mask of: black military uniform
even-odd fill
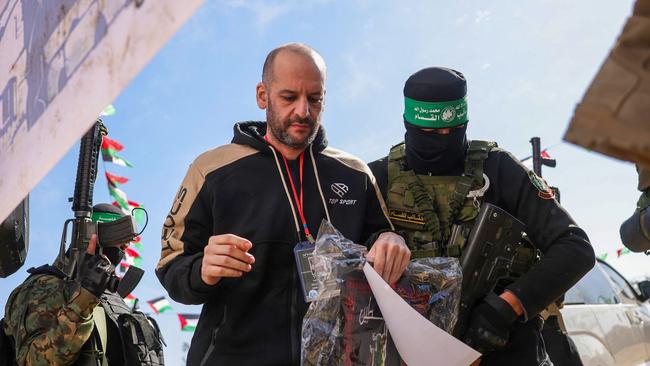
[[[479,205],[485,202],[499,206],[524,223],[528,238],[542,254],[541,259],[527,272],[501,289],[513,293],[523,306],[523,316],[517,316],[507,302],[495,295],[476,305],[464,339],[483,352],[481,365],[551,365],[540,333],[543,322],[538,314],[576,283],[595,263],[594,253],[586,235],[554,198],[553,192],[544,181],[526,168],[513,156],[492,143],[480,141],[467,141],[465,134],[467,124],[466,83],[462,73],[444,68],[430,68],[419,71],[407,80],[404,91],[406,101],[404,118],[406,128],[405,143],[395,145],[388,156],[369,164],[386,199],[391,219],[397,228],[403,230],[414,257],[425,255],[461,255],[463,243],[449,243],[450,232],[452,224],[469,223],[476,217]],[[432,209],[423,214],[423,202],[429,202]],[[434,235],[430,235],[431,228],[436,228]]]

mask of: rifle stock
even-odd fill
[[[458,320],[453,333],[455,337],[460,337],[465,333],[471,310],[478,301],[494,290],[499,280],[509,278],[518,253],[518,249],[523,245],[523,239],[524,224],[499,207],[488,203],[483,203],[462,254],[460,261],[463,272],[460,303]]]

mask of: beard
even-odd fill
[[[266,113],[267,117],[267,124],[270,131],[276,139],[284,145],[296,149],[304,149],[314,142],[320,123],[320,113],[315,120],[310,116],[305,118],[293,117],[282,121],[274,112],[271,102],[269,101]],[[301,126],[309,127],[310,131],[306,137],[295,137],[290,135],[289,129],[294,124],[303,125]]]

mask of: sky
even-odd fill
[[[557,168],[544,168],[543,175],[551,185],[560,187],[562,204],[589,236],[597,254],[609,252],[608,262],[630,279],[650,275],[647,255],[632,253],[616,259],[615,251],[621,247],[618,225],[632,213],[638,196],[635,166],[562,142],[562,137],[577,103],[613,44],[632,6],[631,1],[582,0],[484,1],[297,1],[207,1],[115,100],[116,115],[104,118],[111,137],[126,146],[120,155],[136,165],[132,168],[105,165],[111,173],[128,177],[131,181],[122,187],[130,199],[143,204],[149,213],[149,224],[142,236],[145,277],[133,294],[140,298],[143,311],[151,311],[144,301],[167,294],[153,273],[159,256],[161,226],[189,164],[201,152],[230,142],[235,121],[264,120],[264,112],[255,106],[255,84],[260,81],[263,61],[270,49],[287,42],[303,42],[316,48],[323,56],[328,66],[327,92],[323,123],[331,145],[371,161],[388,153],[389,147],[403,139],[403,84],[409,75],[424,67],[443,66],[461,70],[468,80],[469,138],[497,141],[501,147],[522,158],[531,154],[530,138],[538,135],[551,156],[557,159]],[[67,198],[72,195],[79,146],[74,146],[31,193],[30,251],[24,269],[1,282],[0,301],[2,308],[11,290],[26,277],[25,269],[52,261],[56,255],[64,220],[73,216]],[[183,343],[190,341],[191,333],[181,332],[175,313],[199,313],[200,307],[172,303],[174,310],[156,316],[168,345],[164,351],[169,365],[183,365]],[[95,191],[95,203],[110,200],[101,168]]]

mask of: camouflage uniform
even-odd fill
[[[32,276],[12,292],[5,307],[5,331],[7,335],[13,336],[15,344],[16,360],[18,365],[61,365],[72,364],[77,358],[83,345],[91,336],[94,326],[92,316],[95,306],[99,303],[99,299],[82,287],[70,296],[66,296],[64,281],[56,276],[44,274]]]

